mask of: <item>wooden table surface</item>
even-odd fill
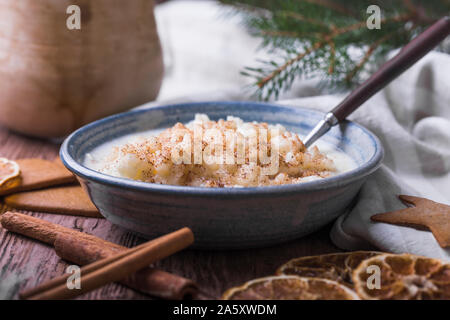
[[[202,290],[215,297],[219,297],[224,290],[254,278],[273,274],[278,266],[290,259],[302,256],[335,252],[340,251],[331,242],[329,238],[330,225],[309,236],[285,244],[259,249],[231,251],[204,251],[188,250],[178,253],[155,264],[160,269],[192,279],[197,282]],[[56,255],[51,247],[28,238],[8,232],[0,227],[0,299],[17,299],[18,292],[25,288],[31,288],[42,282],[64,273],[68,264],[62,260]],[[103,219],[88,218],[28,212],[28,214],[68,227],[83,231],[125,246],[134,246],[144,240]],[[22,136],[0,126],[0,157],[15,159],[35,157],[52,160],[58,155],[59,143]],[[82,296],[83,299],[148,299],[151,298],[118,284],[113,283]],[[2,203],[1,212],[7,210]]]

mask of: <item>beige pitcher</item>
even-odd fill
[[[154,4],[152,0],[38,0],[0,0],[0,122],[11,129],[25,134],[43,137],[62,137],[84,124],[99,118],[122,111],[154,99],[157,95],[161,84],[163,73],[162,55],[153,12]],[[68,29],[67,19],[73,24],[76,11],[67,8],[72,5],[78,6],[80,14],[80,29]]]

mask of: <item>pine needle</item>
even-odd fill
[[[257,66],[244,68],[241,74],[254,79],[254,87],[258,96],[262,99],[277,98],[280,93],[288,90],[295,79],[319,76],[331,87],[352,86],[363,80],[360,76],[362,70],[374,63],[390,50],[401,47],[443,15],[450,13],[450,0],[394,0],[390,1],[370,0],[287,0],[280,1],[268,0],[220,0],[225,4],[231,5],[240,14],[252,34],[264,39],[263,46],[273,49],[274,57],[266,61],[259,61]],[[374,4],[381,8],[381,29],[367,29],[367,7]],[[367,48],[361,58],[350,53],[351,48]]]

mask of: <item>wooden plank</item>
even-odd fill
[[[204,291],[213,296],[219,297],[222,292],[228,288],[242,283],[253,278],[273,274],[277,267],[291,258],[309,255],[335,252],[339,251],[329,240],[329,226],[312,235],[289,243],[261,249],[230,251],[206,251],[186,250],[155,264],[158,268],[190,278],[197,282]],[[0,299],[16,299],[19,291],[25,288],[29,288],[63,273],[68,264],[58,258],[51,247],[15,234],[11,234],[0,227]],[[28,212],[28,214],[81,231],[87,232],[116,243],[130,247],[142,242],[143,240],[103,219],[87,218]],[[11,132],[0,126],[0,157],[6,157],[12,159],[35,157],[52,160],[57,156],[60,143],[27,137]],[[149,299],[145,296],[118,284],[111,284],[79,297],[83,299]],[[7,209],[2,207],[2,212]]]

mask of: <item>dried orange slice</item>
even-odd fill
[[[359,300],[358,295],[352,290],[334,281],[324,279],[303,277],[284,275],[279,276],[273,276],[256,279],[247,282],[241,286],[229,289],[223,294],[222,299],[227,300]]]
[[[338,253],[304,257],[293,259],[279,267],[276,274],[295,275],[303,277],[309,277],[322,278],[336,281],[353,289],[352,274],[354,269],[365,259],[381,254],[380,252],[370,251],[354,251],[356,252]]]
[[[432,299],[450,299],[450,263],[444,263],[439,260],[408,254],[383,254],[364,260],[353,272],[353,280],[356,290],[360,297],[364,299],[381,300],[389,299],[394,300],[400,299],[407,300]],[[373,277],[375,274],[376,267],[372,267],[369,273],[368,266],[375,266],[379,267],[379,288],[373,287]],[[372,289],[369,289],[369,283],[371,284]]]
[[[20,175],[20,168],[18,164],[16,162],[9,160],[5,158],[0,158],[0,186],[1,186],[10,180]]]

